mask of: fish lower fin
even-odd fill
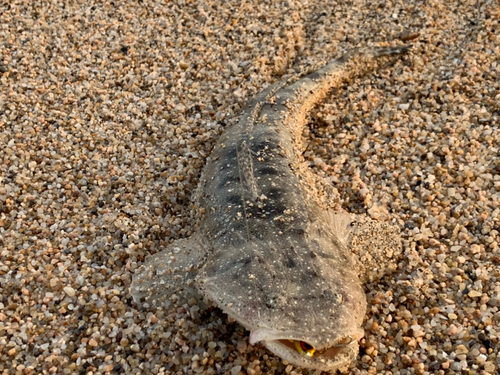
[[[189,238],[177,240],[171,244],[164,250],[147,258],[146,262],[136,270],[130,289],[135,303],[147,303],[152,306],[158,306],[169,302],[174,295],[178,298],[185,298],[193,293],[184,292],[188,289],[194,293],[193,297],[197,297],[196,289],[194,286],[194,279],[198,271],[198,268],[205,258],[206,252],[203,245],[196,235]],[[175,294],[182,290],[184,293]]]

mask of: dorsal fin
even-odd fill
[[[253,202],[259,196],[254,174],[252,158],[252,153],[245,140],[237,147],[237,160],[239,169],[240,179],[242,187],[243,199],[251,199]]]

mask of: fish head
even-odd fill
[[[213,302],[231,317],[250,331],[250,344],[261,343],[272,352],[291,363],[301,367],[329,371],[346,366],[356,358],[358,351],[358,342],[365,334],[361,327],[366,311],[366,298],[351,258],[341,243],[329,237],[311,239],[304,236],[300,238],[283,238],[279,241],[256,241],[241,243],[235,248],[228,246],[212,253],[197,278],[199,289],[205,297]]]

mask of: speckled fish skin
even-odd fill
[[[250,343],[261,342],[269,349],[295,365],[326,371],[333,371],[350,363],[358,353],[357,340],[363,337],[362,323],[366,310],[366,299],[348,244],[350,217],[345,214],[335,214],[323,209],[314,191],[312,177],[303,160],[300,139],[307,112],[334,87],[351,77],[376,68],[394,55],[407,52],[411,46],[354,49],[317,71],[305,76],[295,76],[271,86],[256,97],[243,113],[239,122],[225,131],[214,148],[202,175],[198,191],[199,204],[205,213],[198,232],[189,239],[174,243],[177,256],[161,258],[161,254],[151,258],[136,276],[132,288],[134,297],[155,298],[165,294],[175,269],[183,269],[191,264],[197,271],[196,284],[201,293],[251,332]],[[304,341],[316,348],[316,354],[308,357],[285,344],[288,340]],[[331,355],[321,355],[329,350]]]

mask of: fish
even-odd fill
[[[384,65],[410,50],[412,45],[356,48],[315,71],[294,75],[270,86],[250,101],[236,122],[222,133],[206,162],[195,196],[200,215],[199,225],[190,237],[176,240],[164,250],[150,257],[134,274],[130,292],[137,303],[164,303],[181,289],[174,286],[181,284],[190,286],[250,332],[249,341],[252,345],[259,343],[283,359],[299,367],[331,372],[344,368],[356,359],[359,351],[359,340],[364,337],[363,321],[366,314],[367,301],[360,274],[359,260],[350,248],[353,232],[354,214],[329,210],[319,199],[314,176],[304,160],[301,138],[307,115],[332,89],[355,77]],[[365,254],[369,254],[372,243],[387,240],[376,236],[377,229],[364,232]],[[387,243],[391,252],[401,245],[397,231],[391,228],[391,237]],[[384,264],[380,258],[374,267],[380,274]]]

